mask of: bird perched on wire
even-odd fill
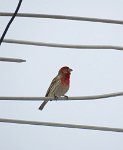
[[[45,97],[54,97],[65,96],[65,93],[69,90],[70,82],[70,77],[72,69],[68,68],[70,67],[65,66],[63,67],[59,70],[58,74],[52,81],[46,93]],[[47,104],[48,100],[44,100],[44,101],[39,108],[39,110],[42,110],[46,104]]]

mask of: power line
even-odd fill
[[[58,97],[57,101],[58,99],[58,101],[61,100],[92,100],[101,99],[108,98],[112,97],[123,96],[123,92],[118,92],[116,93],[112,93],[99,95],[87,96],[83,96],[71,97],[65,98],[67,97]],[[15,100],[16,102],[16,100],[31,101],[37,101],[52,100],[57,100],[53,98],[55,97],[8,97],[2,96],[1,98],[0,96],[0,100]]]
[[[5,29],[1,37],[0,42],[0,46],[1,44],[2,43],[5,36],[9,28],[17,13],[21,5],[22,1],[23,0],[20,0],[15,11],[12,15],[12,16]],[[18,63],[25,62],[25,60],[21,59],[12,58],[8,58],[0,57],[0,61],[9,62],[17,62]]]
[[[0,57],[0,61],[9,62],[18,62],[16,63],[26,62],[26,60],[14,58],[8,58]]]
[[[10,26],[16,15],[21,5],[22,1],[23,0],[20,0],[15,11],[12,15],[12,16],[5,29],[1,37],[0,42],[0,46],[2,42]]]
[[[43,42],[38,42],[28,41],[20,40],[8,39],[4,39],[3,42],[6,43],[22,44],[29,45],[39,46],[52,47],[61,48],[65,48],[80,49],[110,49],[119,50],[123,50],[123,47],[119,46],[105,45],[80,45],[66,44],[49,43]]]
[[[78,21],[85,21],[98,22],[103,23],[118,24],[123,25],[123,21],[121,20],[106,19],[94,18],[85,17],[71,16],[57,15],[42,14],[38,14],[26,13],[18,13],[17,16],[20,17],[29,17],[38,18],[42,18],[57,19],[71,20]],[[0,16],[11,16],[14,14],[12,13],[4,12],[0,12]]]
[[[32,125],[45,126],[60,127],[68,128],[81,129],[95,130],[102,131],[106,131],[119,132],[123,132],[123,129],[121,128],[117,128],[103,127],[95,126],[83,125],[69,124],[58,123],[48,122],[44,122],[32,121],[18,120],[10,119],[6,119],[0,118],[0,122],[7,123],[23,124]]]

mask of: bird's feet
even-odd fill
[[[68,100],[68,96],[64,95],[65,100]]]
[[[56,100],[57,101],[58,100],[58,96],[55,96],[54,94],[54,100]],[[52,101],[53,101],[53,100],[49,100]]]
[[[54,94],[54,98],[57,102],[58,99],[58,96],[55,96]]]
[[[56,100],[57,101],[59,97],[54,95],[54,100]],[[64,96],[65,100],[68,100],[69,97],[65,95]],[[50,101],[52,101],[51,99]]]

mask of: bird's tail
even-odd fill
[[[44,106],[46,105],[48,101],[45,100],[41,105],[40,104],[39,110],[43,110]]]

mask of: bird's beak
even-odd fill
[[[70,72],[73,71],[70,67],[69,70]]]

